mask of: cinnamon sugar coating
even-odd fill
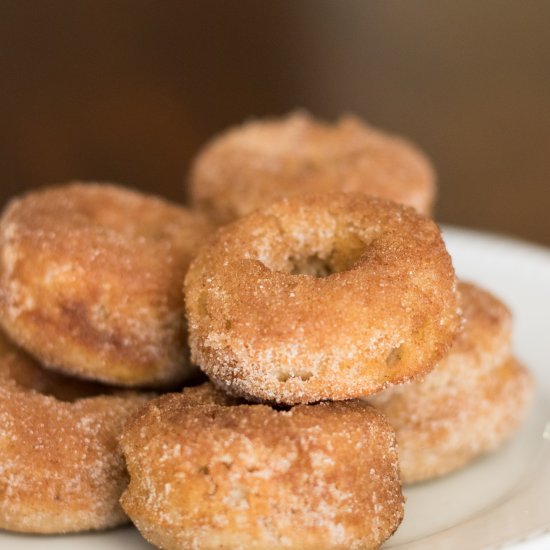
[[[515,433],[525,416],[532,398],[533,382],[529,373],[511,354],[511,314],[504,304],[489,293],[471,284],[460,283],[459,288],[465,321],[464,330],[456,340],[450,352],[425,379],[389,389],[368,400],[382,411],[397,431],[402,479],[407,484],[444,475],[465,465],[481,454],[494,450]]]
[[[129,480],[118,442],[123,427],[129,416],[137,411],[151,396],[127,392],[116,392],[100,385],[77,380],[43,369],[28,356],[0,336],[0,529],[29,533],[63,533],[102,529],[122,524],[129,521],[117,501]]]
[[[167,550],[231,548],[236,549],[375,549],[390,536],[401,522],[403,514],[403,497],[401,492],[394,433],[382,414],[358,401],[296,406],[288,411],[278,411],[264,405],[239,404],[208,384],[179,394],[169,394],[151,402],[128,425],[123,435],[122,446],[130,474],[130,483],[121,500],[123,507],[147,540]]]
[[[361,397],[430,371],[448,350],[460,326],[454,270],[437,226],[411,209],[383,200],[356,194],[329,194],[288,198],[219,229],[215,236],[197,255],[186,276],[185,292],[192,358],[216,384],[231,394],[251,399],[290,404]]]
[[[210,227],[203,219],[179,207],[156,198],[111,185],[75,183],[31,193],[10,202],[0,221],[0,322],[11,338],[49,367],[94,380],[131,386],[166,386],[182,381],[191,373],[186,342],[186,331],[182,305],[181,283],[193,254]]]
[[[351,116],[344,117],[333,124],[324,123],[302,112],[295,112],[282,118],[253,121],[231,129],[216,137],[204,147],[195,160],[190,177],[190,193],[193,204],[218,223],[226,223],[267,205],[280,198],[301,193],[344,192],[359,192],[405,204],[424,214],[431,213],[436,191],[435,174],[428,158],[409,141],[378,130]]]

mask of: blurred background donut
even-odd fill
[[[220,2],[153,2],[149,0],[98,0],[33,2],[29,0],[5,0],[0,3],[0,164],[2,172],[0,202],[29,188],[79,178],[117,181],[183,201],[182,182],[192,157],[211,135],[250,116],[280,115],[296,107],[305,107],[317,116],[331,121],[344,112],[353,112],[379,128],[412,138],[435,161],[440,191],[435,213],[441,221],[510,233],[550,244],[550,227],[545,218],[550,198],[549,175],[550,77],[550,35],[547,31],[549,2],[477,2],[441,3],[436,0],[334,3],[327,0],[259,3],[248,0],[231,5]]]

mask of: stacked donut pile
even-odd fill
[[[10,202],[0,219],[0,321],[6,335],[0,337],[0,528],[31,533],[58,533],[103,529],[128,522],[118,500],[129,480],[118,442],[127,419],[155,394],[147,390],[178,386],[193,373],[187,357],[181,285],[193,252],[211,227],[200,216],[153,198],[112,186],[75,184],[36,192]]]
[[[329,126],[298,112],[280,120],[252,122],[213,139],[196,158],[190,178],[191,210],[112,186],[75,184],[34,193],[10,203],[0,222],[0,322],[8,336],[0,349],[0,528],[26,532],[64,532],[103,528],[124,522],[126,513],[149,542],[161,548],[378,548],[399,526],[404,512],[401,484],[426,480],[451,472],[498,446],[515,432],[526,413],[532,392],[532,378],[511,353],[511,312],[495,297],[474,285],[458,281],[437,225],[428,218],[435,196],[435,176],[428,160],[412,144],[376,130],[351,117]],[[197,365],[209,380],[191,387]]]

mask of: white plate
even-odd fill
[[[533,372],[537,382],[536,402],[526,424],[515,439],[498,452],[478,461],[460,472],[438,481],[426,483],[407,490],[406,518],[396,534],[383,548],[405,550],[493,550],[499,548],[537,550],[550,549],[550,409],[550,250],[512,240],[471,231],[448,228],[445,233],[447,243],[460,277],[480,284],[503,298],[513,310],[515,317],[515,346],[518,355]],[[132,527],[104,533],[58,537],[32,537],[0,533],[0,549],[21,550],[103,550],[126,549],[140,550],[151,548]]]

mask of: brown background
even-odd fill
[[[383,2],[316,0],[300,1],[180,2],[143,0],[45,1],[0,1],[0,201],[31,187],[78,178],[118,181],[184,201],[183,176],[193,153],[214,132],[249,116],[283,113],[299,105],[330,119],[345,111],[357,112],[374,124],[413,138],[432,156],[440,175],[439,219],[446,222],[504,232],[550,244],[550,1],[388,0]]]

